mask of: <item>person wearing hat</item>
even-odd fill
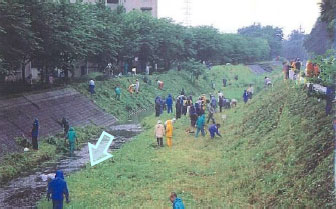
[[[157,140],[157,143],[159,147],[163,147],[163,138],[165,134],[165,129],[163,125],[161,120],[158,120],[157,125],[155,127],[154,133]]]
[[[173,123],[177,120],[174,118],[171,120],[167,120],[165,123],[166,130],[166,134],[167,144],[170,149],[172,146],[173,129]]]

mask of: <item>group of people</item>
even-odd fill
[[[61,127],[62,125],[65,141],[67,138],[69,145],[70,157],[74,155],[74,154],[75,147],[76,141],[78,145],[77,137],[76,133],[73,127],[70,127],[69,122],[64,116],[61,121]],[[40,125],[39,120],[36,118],[33,123],[31,134],[32,138],[32,147],[34,150],[38,150],[38,141]]]
[[[285,80],[289,79],[290,80],[300,80],[302,76],[301,77],[301,71],[302,63],[299,58],[296,59],[289,62],[283,62],[283,71]],[[313,61],[308,60],[306,66],[306,70],[305,68],[304,74],[302,73],[305,77],[309,77],[310,78],[314,77],[318,77],[320,73],[320,68],[318,64],[316,63],[311,62]]]
[[[206,135],[205,128],[206,126],[211,120],[212,124],[208,128],[211,138],[214,138],[217,133],[218,136],[222,136],[219,132],[220,124],[216,124],[214,116],[219,106],[221,112],[224,105],[225,96],[219,90],[218,95],[218,99],[214,96],[210,94],[210,99],[207,99],[205,94],[199,97],[197,101],[194,104],[193,101],[192,96],[186,96],[183,88],[181,93],[176,99],[175,109],[176,111],[176,118],[169,120],[163,125],[161,120],[158,121],[155,127],[154,131],[158,146],[161,147],[163,146],[163,137],[166,136],[167,142],[168,147],[172,147],[173,128],[173,124],[176,120],[180,119],[182,115],[189,116],[191,128],[189,133],[195,133],[194,128],[196,128],[196,132],[195,137],[198,138],[200,132],[204,136]],[[155,107],[156,117],[159,117],[166,108],[168,114],[173,114],[173,97],[169,93],[167,99],[162,99],[158,96],[155,100]],[[206,118],[205,113],[207,113],[207,121]]]
[[[156,127],[155,125],[154,134],[157,140],[157,143],[159,147],[163,147],[163,140],[164,136],[166,137],[167,145],[167,146],[171,148],[172,146],[173,129],[173,125],[176,121],[175,117],[171,120],[167,120],[163,125],[161,120],[158,121]]]

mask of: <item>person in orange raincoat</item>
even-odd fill
[[[317,77],[318,77],[320,73],[320,69],[318,64],[315,63],[313,64],[314,68],[314,76]]]
[[[166,132],[167,146],[171,148],[172,146],[173,128],[173,124],[176,120],[175,118],[171,120],[168,120],[165,122]]]
[[[308,61],[307,64],[306,69],[306,73],[307,77],[313,77],[314,69],[313,63],[310,61]]]

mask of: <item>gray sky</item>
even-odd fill
[[[212,25],[224,32],[236,32],[238,28],[250,25],[256,22],[260,23],[263,25],[272,25],[282,27],[286,35],[290,33],[294,29],[301,27],[309,34],[320,12],[318,4],[321,0],[189,0],[191,3],[191,25]],[[170,17],[179,23],[183,23],[185,19],[185,0],[158,0],[159,4],[159,17]]]

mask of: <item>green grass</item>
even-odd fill
[[[152,75],[148,77],[152,81],[152,85],[145,84],[143,81],[141,76],[135,77],[126,77],[103,81],[96,81],[96,95],[92,96],[89,95],[87,83],[75,84],[72,86],[83,94],[92,99],[96,104],[122,121],[128,120],[129,112],[145,109],[151,109],[156,96],[166,97],[171,93],[174,97],[178,96],[183,87],[185,90],[186,94],[195,96],[204,93],[208,94],[213,93],[217,94],[218,90],[223,91],[225,96],[229,98],[235,98],[240,100],[243,94],[243,90],[247,88],[249,84],[255,84],[255,89],[256,91],[260,90],[263,83],[263,77],[254,75],[247,67],[240,65],[236,66],[219,66],[215,67],[210,71],[206,71],[195,83],[191,83],[190,76],[187,72],[171,70],[166,73]],[[137,77],[140,82],[140,92],[138,95],[134,94],[133,97],[127,90],[131,80],[134,84]],[[115,100],[114,86],[120,85],[122,92],[121,101]],[[165,86],[162,91],[157,88],[156,81],[158,79],[165,82]],[[228,80],[228,87],[223,88],[222,81],[224,77]],[[211,89],[211,80],[214,80],[216,85],[216,90]],[[238,81],[233,79],[236,74],[239,78]]]
[[[230,88],[226,91],[227,95],[233,95],[237,92],[242,92],[244,87],[260,78],[252,74],[249,69],[243,66],[232,66],[228,67],[216,67],[213,71],[205,73],[195,84],[191,84],[187,74],[175,71],[170,71],[164,74],[149,76],[153,83],[158,78],[166,83],[164,91],[156,89],[156,85],[148,85],[141,82],[141,94],[132,96],[125,90],[129,84],[128,79],[132,79],[131,77],[97,82],[97,94],[92,97],[93,101],[108,112],[109,112],[125,121],[128,117],[128,111],[125,109],[150,109],[156,95],[166,96],[170,93],[176,96],[184,86],[187,93],[192,95],[214,91],[210,87],[210,80],[217,80],[217,87],[221,87],[221,80],[216,77],[217,75],[221,78],[224,76],[229,80],[234,78],[230,75],[236,74],[241,77],[248,75],[249,79],[243,79],[239,81],[230,81]],[[33,170],[42,166],[44,162],[57,161],[63,154],[68,152],[68,147],[64,144],[64,140],[61,135],[56,135],[43,138],[40,143],[38,152],[32,151],[25,153],[15,153],[5,156],[0,163],[0,184],[3,184],[25,172],[32,172]],[[80,142],[85,142],[99,137],[100,128],[92,126],[89,127],[77,128],[76,127]],[[123,89],[123,95],[121,101],[114,100],[114,87],[118,82]],[[87,90],[87,82],[77,84],[73,84],[78,90],[89,97]],[[94,78],[102,75],[99,73],[93,73],[87,77]],[[217,89],[223,90],[222,87]]]
[[[153,127],[158,119],[153,116],[148,117],[141,123],[146,130],[131,142],[126,144],[119,150],[113,153],[114,157],[94,167],[87,166],[83,171],[70,175],[67,179],[72,201],[66,208],[171,208],[168,198],[171,191],[176,191],[183,200],[187,208],[323,208],[332,207],[333,201],[333,135],[331,117],[326,117],[324,113],[324,102],[318,102],[316,98],[306,96],[306,92],[299,87],[280,81],[273,89],[263,90],[250,102],[246,105],[239,103],[238,107],[223,113],[227,115],[227,121],[221,121],[221,114],[216,115],[217,120],[223,123],[221,130],[223,137],[212,140],[208,137],[196,139],[185,131],[189,126],[189,121],[186,117],[178,121],[174,126],[173,149],[165,148],[158,149],[153,134]],[[44,200],[39,203],[38,208],[50,208],[50,203]],[[236,96],[234,82],[232,90],[228,88],[227,93]],[[165,120],[172,117],[165,113],[160,119]],[[220,73],[221,67],[212,72]]]
[[[16,153],[10,154],[5,156],[0,163],[0,185],[5,183],[18,176],[23,173],[31,172],[39,167],[43,167],[43,163],[48,162],[56,161],[65,154],[68,153],[68,145],[64,143],[65,141],[61,134],[57,134],[59,135],[53,136],[44,137],[39,144],[39,151],[33,151],[31,147],[29,152]],[[79,144],[84,143],[90,140],[98,138],[101,133],[101,128],[93,126],[86,126],[88,127],[75,128],[78,136],[78,140]]]

